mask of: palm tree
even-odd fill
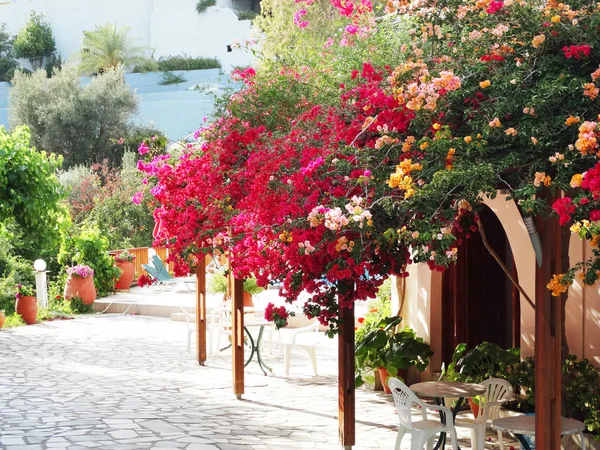
[[[129,38],[129,27],[124,27],[117,29],[115,24],[108,23],[102,26],[98,25],[94,31],[84,31],[84,36],[82,48],[80,56],[81,61],[80,66],[81,72],[88,75],[102,72],[107,69],[114,68],[121,66],[131,69],[135,66],[143,66],[149,70],[155,69],[157,65],[154,60],[145,56],[148,50],[146,47],[135,45],[134,41]]]

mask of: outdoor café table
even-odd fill
[[[460,408],[463,404],[465,398],[482,394],[486,391],[485,387],[479,384],[459,382],[441,381],[433,382],[422,382],[411,385],[410,388],[416,395],[422,398],[433,398],[436,405],[444,405],[444,398],[458,398],[455,406],[452,410],[452,424]],[[434,448],[436,450],[440,448],[444,448],[446,441],[446,432],[441,432],[438,442]],[[441,422],[446,424],[446,418],[444,413],[440,411]]]
[[[261,350],[260,348],[265,326],[273,326],[273,323],[265,320],[254,320],[246,322],[244,327],[247,335],[250,341],[251,352],[250,356],[244,365],[247,366],[251,362],[255,353],[256,353],[257,357],[257,361],[262,371],[266,377],[267,373],[265,369],[272,373],[272,369],[263,362],[261,355]],[[252,327],[259,327],[259,332],[258,337],[255,343],[251,333],[248,328]]]
[[[492,427],[498,431],[512,433],[519,441],[525,450],[531,450],[530,444],[524,439],[524,435],[535,436],[535,416],[523,416],[514,416],[497,419],[492,422]],[[575,434],[580,434],[582,441],[582,450],[585,450],[585,443],[583,433],[585,427],[584,423],[576,420],[563,417],[561,421],[561,436]]]

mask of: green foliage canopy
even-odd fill
[[[17,34],[14,41],[14,55],[18,58],[23,58],[29,60],[34,70],[41,68],[44,57],[50,56],[55,50],[55,42],[50,24],[40,15],[33,11],[30,17],[26,24]]]
[[[61,225],[65,219],[65,211],[60,202],[63,197],[63,190],[56,176],[56,172],[61,166],[62,158],[54,155],[39,151],[30,146],[30,135],[27,127],[18,127],[11,135],[0,126],[0,223],[12,223],[20,227],[23,232],[35,236],[36,241],[50,245],[55,244],[58,238]]]

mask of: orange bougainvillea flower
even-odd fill
[[[580,117],[570,116],[566,119],[565,124],[565,125],[570,126],[576,124],[580,122]]]
[[[558,275],[554,275],[551,281],[547,284],[547,288],[552,292],[552,296],[558,297],[563,293],[567,291],[572,282],[563,285],[562,281],[564,277],[564,274],[560,274]]]
[[[479,83],[480,86],[483,90],[491,85],[491,82],[487,79]]]

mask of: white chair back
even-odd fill
[[[511,400],[513,395],[513,387],[508,381],[498,378],[491,378],[481,383],[486,389],[486,390],[482,407],[480,406],[478,415],[475,420],[486,423],[499,417],[498,416],[501,404],[506,401]]]
[[[388,385],[392,393],[395,405],[399,418],[400,426],[409,431],[412,431],[412,404],[421,405],[422,401],[410,389],[409,387],[396,378],[389,378]],[[424,416],[426,417],[426,413],[423,411]]]

